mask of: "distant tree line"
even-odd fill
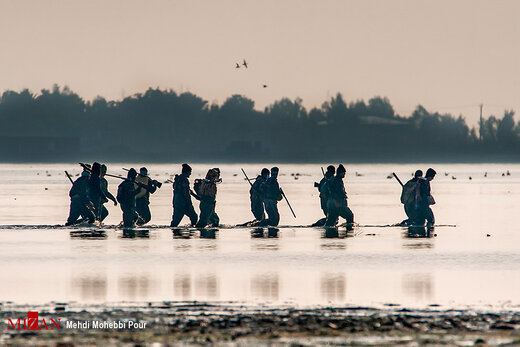
[[[362,100],[347,102],[339,93],[323,103],[319,108],[305,109],[301,99],[282,98],[260,111],[255,110],[253,100],[241,95],[231,95],[222,105],[212,104],[198,96],[188,92],[179,94],[172,90],[150,89],[143,93],[127,97],[120,101],[111,101],[98,97],[92,101],[86,101],[68,88],[55,85],[51,90],[44,89],[37,95],[28,90],[3,92],[0,99],[0,161],[63,161],[94,160],[164,162],[194,161],[307,162],[474,161],[516,161],[520,159],[520,124],[514,122],[514,111],[506,110],[502,118],[492,116],[483,120],[478,129],[468,127],[463,117],[429,112],[419,104],[409,118],[397,115],[387,98],[375,97],[366,102]]]

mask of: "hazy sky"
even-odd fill
[[[520,111],[520,1],[486,1],[470,0],[428,1],[414,0],[306,1],[302,0],[222,1],[147,1],[0,0],[0,90],[28,88],[36,92],[53,84],[66,85],[86,99],[101,95],[110,99],[118,99],[151,87],[172,88],[177,91],[190,91],[212,102],[222,103],[228,96],[238,93],[254,99],[258,110],[284,96],[303,99],[305,107],[317,106],[339,91],[349,101],[386,95],[400,114],[408,116],[418,103],[430,110],[463,114],[472,125],[478,116],[478,104],[483,102],[485,117],[491,113],[501,116],[505,107]],[[241,62],[244,57],[250,65],[248,69],[235,69],[235,62]]]

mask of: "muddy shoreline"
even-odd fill
[[[467,310],[436,310],[380,309],[360,307],[330,307],[308,308],[282,307],[248,307],[237,305],[217,305],[196,302],[177,304],[167,303],[149,304],[141,306],[95,306],[80,308],[67,304],[57,304],[42,306],[15,306],[7,304],[1,304],[0,345],[15,346],[28,344],[53,346],[92,345],[112,345],[117,346],[152,345],[156,346],[176,344],[189,345],[217,344],[222,345],[318,345],[322,344],[341,345],[385,345],[389,346],[406,345],[520,345],[520,311],[487,312]],[[7,329],[8,319],[25,318],[29,310],[38,310],[40,319],[60,318],[61,329],[32,331]],[[124,329],[112,328],[67,328],[67,322],[140,322],[145,328],[129,328],[127,323]]]

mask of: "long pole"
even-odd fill
[[[147,175],[145,175],[138,173],[139,176],[145,177],[152,181],[152,182],[157,188],[161,188],[162,187],[162,183],[154,179]],[[121,168],[125,171],[129,172],[130,170],[125,168]]]
[[[295,218],[296,218],[296,216],[293,209],[288,200],[285,194],[281,188],[280,187],[280,191],[282,195],[287,203],[290,209],[290,210]],[[245,177],[251,186],[253,186],[253,185],[250,181],[250,180],[247,175],[245,171],[244,171],[242,167],[241,170],[243,173]]]
[[[394,172],[392,172],[392,174],[396,179],[403,188],[404,186],[404,184],[402,182]]]
[[[247,175],[243,168],[241,168],[241,170],[243,173],[245,177],[251,186],[252,187],[253,185]]]
[[[105,173],[104,175],[109,177],[118,178],[123,180],[127,180],[127,178],[121,176],[113,175]]]
[[[282,189],[280,187],[280,191],[282,195],[287,203],[294,217],[295,219],[296,217],[296,216],[286,196]]]
[[[150,176],[146,175],[142,175],[141,173],[137,173],[139,176],[146,177],[150,179],[152,179]],[[130,170],[131,169],[122,168],[124,171],[129,172]]]
[[[74,183],[69,173],[65,170],[65,173],[68,178],[73,185]]]

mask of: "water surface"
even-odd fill
[[[342,227],[335,233],[316,228],[301,228],[322,217],[317,192],[312,183],[321,179],[320,165],[281,165],[280,181],[297,215],[294,219],[284,202],[280,203],[281,220],[279,229],[221,228],[215,232],[191,230],[176,233],[170,229],[172,189],[167,183],[151,197],[152,220],[149,227],[127,232],[113,227],[121,221],[121,212],[118,206],[107,204],[110,214],[103,228],[86,227],[62,228],[68,213],[70,183],[62,172],[66,170],[75,175],[80,172],[79,166],[59,164],[49,165],[2,165],[0,170],[0,300],[24,304],[40,304],[52,301],[72,301],[86,303],[199,300],[222,302],[310,305],[344,304],[378,306],[388,304],[415,307],[438,305],[442,307],[517,307],[520,303],[520,238],[516,221],[518,203],[520,196],[520,164],[435,165],[438,175],[431,185],[437,204],[433,207],[438,225],[431,234],[418,234],[401,227],[384,227],[406,218],[399,200],[401,189],[396,180],[386,178],[393,170],[405,181],[417,167],[426,171],[426,165],[347,165],[346,187],[358,227],[348,235]],[[249,209],[249,184],[242,178],[240,166],[253,178],[262,165],[220,165],[224,183],[219,185],[217,211],[224,226],[231,226],[253,219]],[[163,181],[179,170],[181,165],[146,165],[153,176]],[[196,164],[192,178],[202,177],[212,165]],[[109,164],[109,173],[124,174],[123,168],[132,164]],[[109,188],[114,195],[120,180],[109,178]],[[511,176],[502,176],[509,169]]]

